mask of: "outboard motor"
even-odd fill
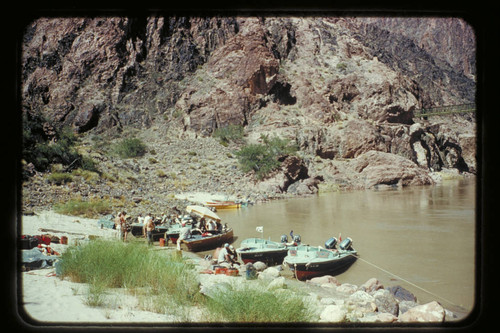
[[[286,243],[288,242],[288,238],[286,234],[283,234],[281,237],[281,243]]]
[[[352,239],[348,237],[341,242],[340,242],[339,246],[341,250],[347,250],[351,247],[352,243]]]
[[[335,247],[337,243],[337,238],[333,237],[329,239],[325,242],[325,248],[331,250],[331,249],[335,249]]]
[[[301,243],[301,239],[300,235],[294,235],[293,240],[295,244],[299,245]]]

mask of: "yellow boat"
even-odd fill
[[[237,209],[241,207],[241,203],[237,203],[233,201],[211,201],[209,202],[205,202],[205,206],[217,209]]]

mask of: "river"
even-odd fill
[[[346,272],[336,276],[340,283],[362,284],[374,276],[386,287],[400,285],[412,292],[421,304],[434,300],[451,310],[466,314],[473,309],[475,297],[475,231],[476,227],[475,208],[475,179],[464,180],[449,180],[433,186],[421,186],[390,190],[372,190],[326,193],[311,197],[279,200],[233,210],[219,210],[218,215],[233,228],[237,238],[233,245],[237,248],[243,239],[262,236],[256,230],[256,226],[263,226],[263,237],[279,241],[281,234],[289,234],[291,230],[300,235],[304,244],[321,245],[330,237],[351,237],[360,257]]]

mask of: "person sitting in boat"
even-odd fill
[[[191,237],[191,227],[187,225],[183,220],[182,227],[179,233],[179,237],[177,241],[177,250],[181,250],[180,245],[182,241],[183,240]]]
[[[207,232],[212,234],[216,232],[216,225],[214,221],[212,220],[208,220],[207,222],[206,220],[205,227]]]
[[[220,251],[218,257],[218,264],[226,263],[232,266],[234,264],[238,264],[237,260],[236,259],[236,252],[233,246],[226,243],[222,249]]]

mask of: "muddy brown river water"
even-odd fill
[[[449,309],[466,314],[473,309],[475,298],[475,268],[476,192],[475,179],[446,181],[437,185],[388,190],[373,190],[327,193],[312,197],[287,199],[246,207],[236,210],[218,210],[218,215],[233,228],[236,238],[233,244],[238,247],[242,240],[252,237],[261,237],[261,233],[256,232],[256,226],[263,226],[263,237],[279,241],[281,234],[289,234],[290,230],[301,236],[303,243],[324,246],[325,241],[332,236],[350,237],[362,260],[358,260],[345,272],[335,277],[342,283],[362,284],[374,276],[385,286],[401,285],[416,295],[420,303],[436,300]]]

